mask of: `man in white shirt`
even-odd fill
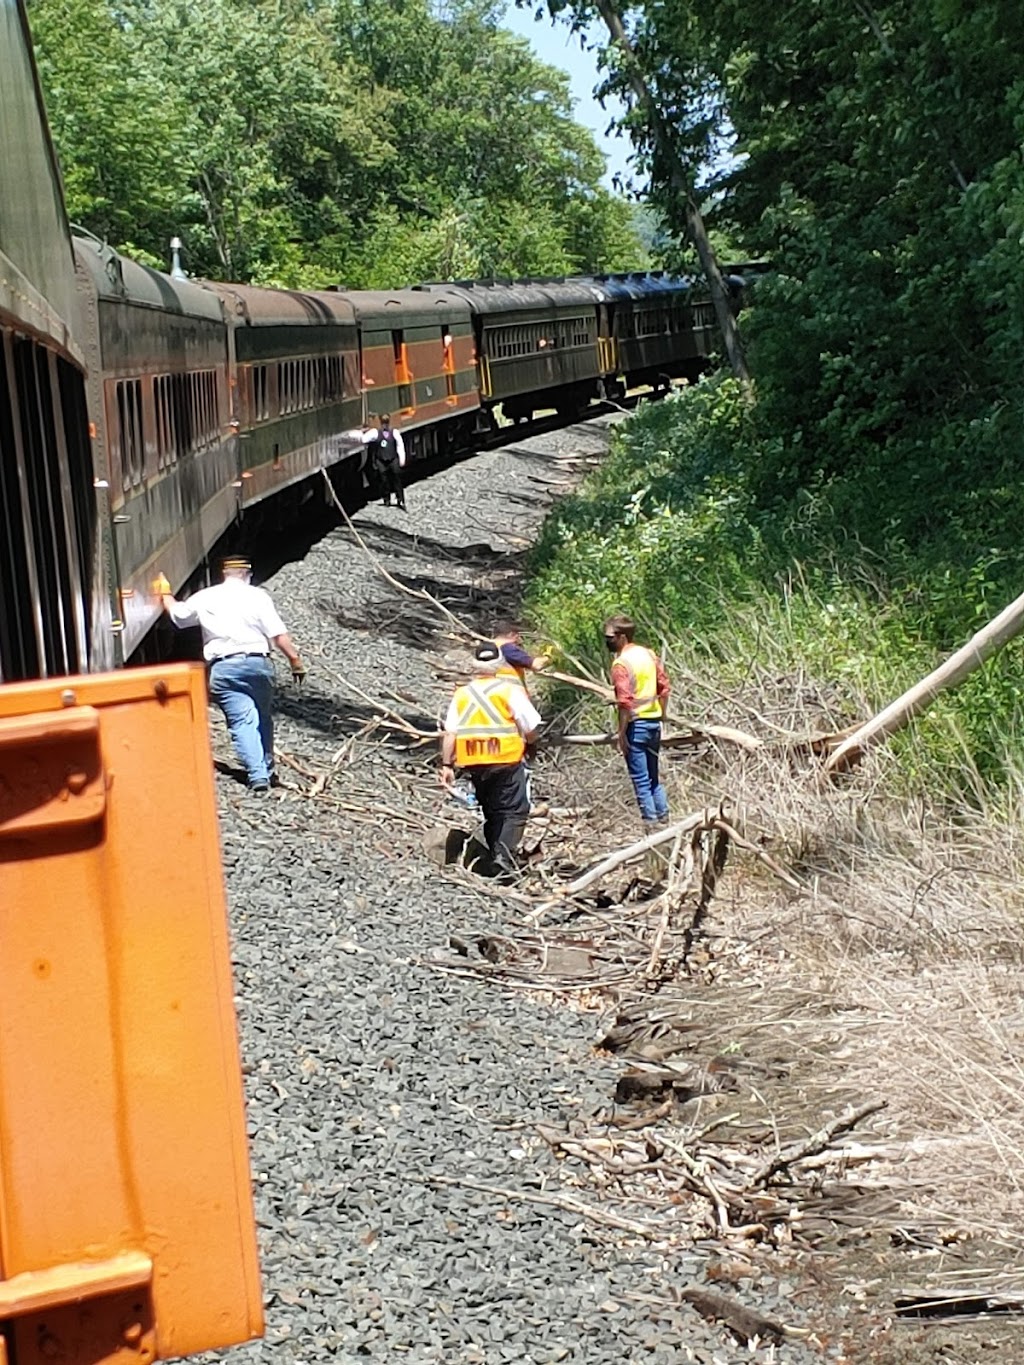
[[[268,792],[273,774],[273,737],[272,702],[274,671],[270,657],[271,645],[277,646],[290,662],[293,679],[299,683],[306,674],[301,658],[267,591],[251,586],[251,566],[245,558],[231,557],[222,561],[223,583],[199,591],[185,601],[176,600],[162,575],[158,585],[169,589],[161,594],[162,605],[177,628],[200,625],[209,669],[209,696],[222,711],[237,755],[247,771],[249,787],[255,794]]]
[[[522,839],[530,809],[525,758],[527,747],[533,744],[542,721],[519,680],[498,675],[504,661],[498,645],[488,642],[475,650],[473,677],[469,683],[456,689],[448,710],[442,736],[441,783],[448,788],[454,783],[456,765],[464,770],[471,780],[484,818],[483,835],[498,873],[507,880],[517,873],[514,855]]]
[[[381,493],[383,506],[390,506],[393,495],[398,509],[406,510],[403,483],[401,472],[406,463],[406,448],[401,432],[392,429],[389,414],[381,414],[378,427],[366,429],[362,437],[363,444],[368,447],[377,488]]]

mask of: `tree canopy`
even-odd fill
[[[813,0],[727,0],[618,4],[613,0],[549,0],[548,9],[582,27],[603,19],[620,19],[655,111],[644,109],[622,51],[609,37],[602,55],[608,84],[626,103],[639,166],[651,175],[651,197],[677,238],[685,236],[680,184],[743,256],[771,263],[742,325],[755,386],[758,459],[751,473],[760,504],[786,517],[794,499],[812,499],[834,519],[837,536],[897,561],[901,547],[966,564],[1002,561],[1009,574],[990,579],[996,594],[1009,593],[1021,565],[1016,520],[1005,513],[1017,496],[1021,464],[1024,200],[1024,84],[1019,57],[1024,41],[1024,9],[1010,0],[858,0],[839,8]]]
[[[600,185],[605,162],[590,133],[573,121],[567,76],[535,59],[525,41],[500,28],[504,6],[487,0],[151,0],[29,0],[29,14],[72,219],[97,234],[164,265],[170,236],[182,236],[192,273],[293,286],[343,282],[352,287],[393,287],[416,279],[637,268],[646,258],[632,226],[632,208]]]

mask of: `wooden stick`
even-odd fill
[[[607,856],[588,871],[560,890],[556,899],[547,901],[539,906],[526,917],[529,922],[537,923],[544,914],[565,899],[577,894],[623,864],[641,856],[649,850],[676,839],[679,835],[689,833],[699,828],[710,828],[714,822],[707,809],[692,814],[677,822]]]
[[[748,751],[754,751],[765,747],[762,740],[731,727],[710,724],[704,725],[689,721],[680,721],[679,725],[687,728],[661,735],[661,747],[666,748],[689,746],[703,742],[709,738],[731,743]],[[610,745],[619,741],[616,733],[553,736],[549,742],[566,745]],[[550,670],[545,670],[543,676],[554,676]]]
[[[585,679],[577,675],[565,673],[554,669],[548,668],[543,671],[543,676],[592,693],[600,697],[611,704],[615,702],[615,693],[612,687]]]
[[[695,858],[692,838],[687,845],[684,869],[680,871],[678,863],[683,837],[681,832],[674,844],[670,859],[668,884],[662,897],[663,903],[662,916],[652,946],[651,953],[645,973],[650,977],[656,976],[658,970],[663,942],[669,926],[673,905],[677,899],[684,895],[693,872]]]
[[[542,1194],[491,1186],[471,1180],[454,1177],[432,1176],[421,1177],[411,1176],[413,1180],[429,1186],[457,1187],[492,1195],[502,1200],[523,1202],[539,1206],[556,1208],[626,1232],[649,1239],[661,1238],[669,1234],[673,1229],[628,1219],[579,1202],[566,1196]]]
[[[807,888],[762,849],[739,834],[733,826],[720,817],[714,820],[714,827],[722,831],[744,849],[754,854],[761,861],[777,876],[789,886],[798,891],[802,891]]]
[[[853,1127],[863,1119],[887,1107],[887,1100],[874,1100],[855,1108],[850,1106],[836,1118],[809,1137],[782,1150],[768,1161],[763,1163],[753,1172],[746,1185],[745,1189],[753,1189],[766,1183],[774,1174],[807,1156],[814,1155],[824,1150],[836,1135]]]
[[[826,774],[841,771],[862,755],[872,741],[887,737],[902,728],[929,705],[940,692],[959,683],[1019,633],[1024,626],[1024,594],[1023,593],[940,666],[877,714],[840,745],[829,757],[824,766]]]
[[[748,1344],[754,1339],[777,1343],[787,1336],[798,1335],[779,1321],[747,1307],[738,1300],[721,1292],[696,1285],[687,1285],[679,1291],[680,1297],[688,1302],[706,1318],[724,1323]]]
[[[661,1134],[658,1141],[680,1159],[691,1179],[698,1189],[714,1205],[719,1231],[725,1233],[731,1231],[728,1205],[717,1185],[697,1160],[690,1153]]]

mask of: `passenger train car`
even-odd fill
[[[0,178],[28,151],[30,176],[0,187],[0,310],[4,363],[0,370],[0,681],[100,669],[129,661],[160,615],[151,584],[159,570],[178,588],[200,572],[216,543],[233,527],[283,520],[292,505],[322,491],[322,469],[340,486],[359,479],[363,428],[385,411],[403,433],[411,460],[470,449],[504,417],[518,422],[551,408],[569,420],[595,399],[620,397],[635,384],[664,387],[675,377],[697,378],[714,350],[716,330],[707,295],[691,281],[655,273],[540,280],[439,283],[392,291],[293,291],[175,278],[131,261],[95,239],[69,235],[58,174],[28,53],[21,0],[0,0],[3,118],[0,122]]]
[[[23,8],[6,0],[0,3],[0,636],[0,680],[75,672],[90,659],[93,604],[90,599],[96,527],[84,384],[85,360],[78,336],[74,266],[58,167],[44,118]]]

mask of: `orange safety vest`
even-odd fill
[[[625,666],[631,676],[635,699],[632,711],[634,717],[640,719],[659,719],[662,715],[662,707],[657,695],[657,657],[651,650],[636,644],[628,644],[616,657],[614,662]]]
[[[484,764],[516,764],[524,758],[525,743],[516,723],[509,695],[513,685],[508,679],[495,676],[486,680],[477,679],[455,690],[454,700],[457,710],[456,741],[456,765],[462,767]]]

